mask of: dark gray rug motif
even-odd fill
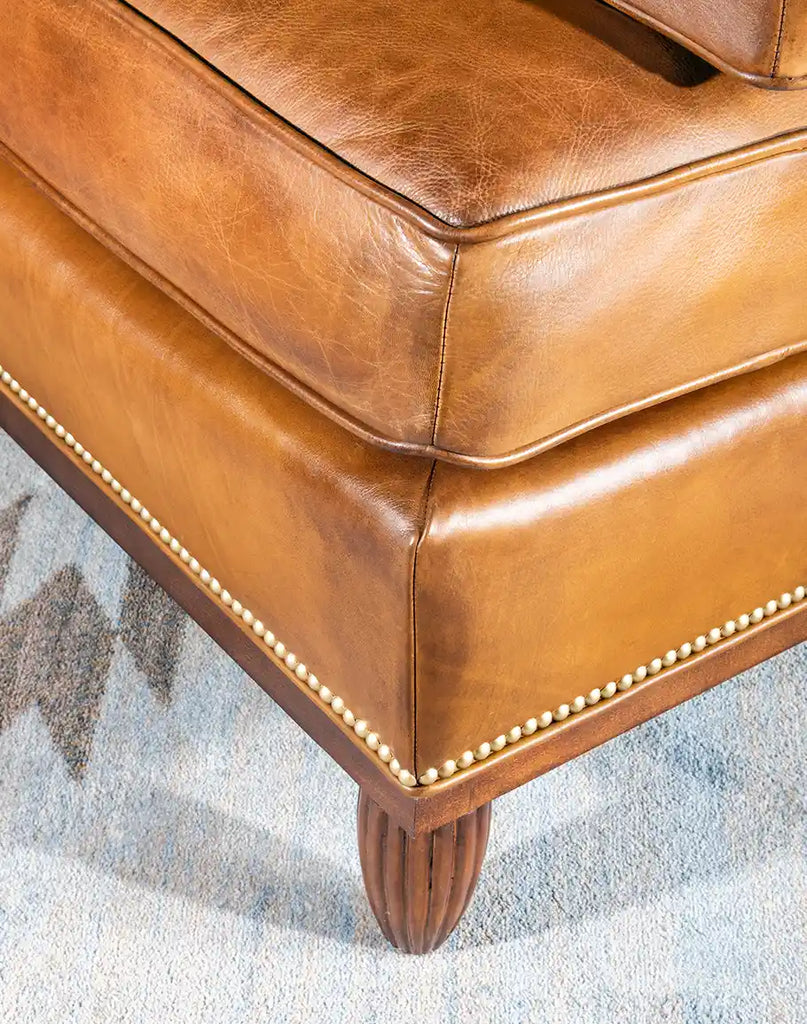
[[[169,700],[187,618],[170,598],[135,563],[128,561],[119,624],[112,621],[84,580],[81,569],[75,564],[65,565],[43,579],[34,595],[0,616],[0,732],[31,706],[36,706],[42,714],[55,747],[61,752],[72,778],[81,778],[91,757],[93,737],[118,636],[151,687],[163,703]],[[0,600],[12,563],[19,533],[33,497],[28,493],[0,510]]]
[[[5,508],[0,507],[0,598],[10,568],[11,558],[15,545],[21,519],[32,499],[32,494],[26,494],[15,501]]]
[[[149,685],[160,699],[166,702],[170,699],[178,659],[181,651],[187,617],[171,598],[135,562],[129,561],[127,567],[127,578],[122,600],[120,624],[120,636],[133,657],[137,666],[145,675]]]

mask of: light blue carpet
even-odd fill
[[[355,785],[126,559],[125,555],[0,433],[0,1021],[4,1024],[175,1024],[524,1022],[561,1024],[803,1024],[807,1019],[807,730],[804,704],[807,647],[799,648],[496,802],[488,859],[474,902],[454,938],[430,958],[407,958],[385,946],[365,901],[354,839]]]

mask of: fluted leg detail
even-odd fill
[[[358,813],[358,834],[361,863],[368,900],[384,934],[391,943],[405,952],[425,953],[437,948],[454,930],[470,901],[478,879],[488,840],[491,809],[490,803],[430,833],[412,837],[390,820],[384,811],[362,791],[359,796]]]

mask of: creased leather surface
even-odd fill
[[[383,432],[400,433],[403,424],[413,440],[430,440],[447,270],[453,247],[429,238],[389,210],[376,204],[285,142],[282,129],[224,81],[117,2],[41,0],[31,4],[9,0],[0,6],[0,64],[13,70],[0,89],[0,139],[104,231],[215,318],[261,360],[272,359],[305,385]]]
[[[453,225],[467,226],[576,195],[613,187],[807,125],[807,100],[802,96],[771,96],[715,72],[687,50],[595,0],[367,0],[290,0],[134,0],[133,6],[155,20],[274,111],[356,167]]]
[[[803,0],[625,0],[607,0],[613,5],[649,22],[718,64],[747,77],[756,84],[779,88],[803,88],[807,83],[807,2]]]
[[[793,279],[807,255],[804,155],[807,94],[768,94],[716,73],[682,48],[595,1],[419,0],[413,4],[218,3],[208,0],[143,0],[137,5],[163,28],[115,0],[7,0],[0,8],[0,63],[11,70],[0,89],[0,139],[80,222],[242,353],[341,425],[385,447],[490,466],[516,462],[607,420],[791,353],[807,342],[807,304]]]

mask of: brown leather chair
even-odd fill
[[[359,783],[359,844],[369,900],[388,939],[412,952],[435,948],[459,921],[481,867],[493,798],[806,637],[807,529],[807,92],[753,88],[800,85],[807,70],[807,5],[796,0],[652,0],[620,5],[641,21],[592,0],[411,0],[407,2],[204,0],[5,0],[0,7],[0,363],[0,422]],[[283,767],[266,754],[273,786],[283,786]]]

